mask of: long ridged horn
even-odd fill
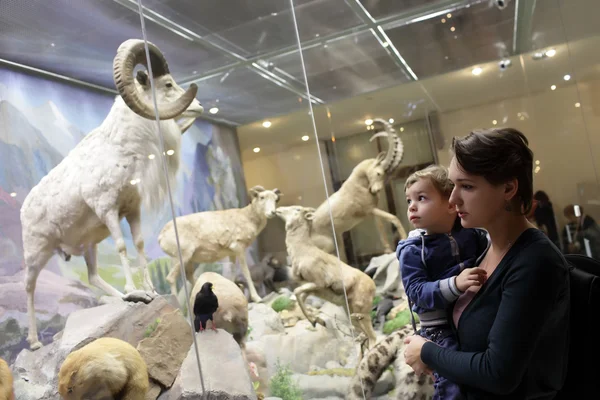
[[[136,65],[141,64],[147,67],[147,63],[145,51],[144,41],[136,39],[130,39],[120,44],[113,62],[113,76],[117,89],[127,106],[138,115],[148,119],[155,119],[154,106],[140,95],[136,89],[134,80],[133,71]],[[178,99],[170,103],[158,103],[158,109],[159,119],[166,120],[174,118],[182,114],[195,99],[197,92],[197,85],[192,84],[184,94]],[[148,45],[154,78],[169,74],[169,69],[165,58],[158,48],[153,44],[148,41]]]
[[[404,151],[403,144],[401,140],[392,126],[388,121],[379,118],[374,120],[374,124],[376,122],[380,123],[384,126],[384,130],[377,133],[370,138],[371,141],[378,137],[383,136],[388,137],[388,149],[382,161],[380,157],[379,158],[381,165],[386,173],[394,171],[398,166],[402,160]]]

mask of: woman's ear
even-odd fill
[[[509,181],[504,184],[504,196],[506,201],[511,201],[514,199],[518,192],[518,181],[516,178]]]

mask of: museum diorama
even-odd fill
[[[481,127],[510,126],[526,131],[535,154],[534,207],[528,218],[563,251],[600,259],[600,194],[595,153],[600,140],[593,132],[600,123],[600,57],[595,50],[600,39],[593,16],[600,8],[593,0],[281,0],[207,2],[188,0],[107,0],[55,1],[11,0],[0,2],[0,259],[0,400],[338,399],[430,399],[435,394],[432,374],[416,374],[404,359],[405,341],[421,324],[407,300],[395,247],[415,229],[407,217],[406,180],[412,173],[433,164],[448,165],[451,139]]]

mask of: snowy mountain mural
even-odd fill
[[[30,190],[54,167],[92,130],[101,124],[113,104],[114,96],[0,67],[0,293],[3,286],[14,287],[15,276],[23,272],[23,250],[19,212],[22,202]],[[182,138],[181,166],[173,193],[174,207],[177,216],[202,211],[245,206],[248,201],[236,135],[233,130],[197,120]],[[22,332],[26,324],[22,301],[0,294],[0,356],[13,359],[20,347]],[[157,242],[158,233],[172,217],[170,205],[166,201],[164,207],[155,214],[142,210],[143,232],[149,262],[159,260],[165,257]],[[108,238],[98,245],[98,261],[100,274],[115,287],[123,291],[124,281],[121,265],[112,239]],[[45,269],[66,278],[75,278],[87,284],[87,268],[82,257],[72,257],[68,263],[54,255]],[[123,220],[122,225],[132,266],[138,265],[136,252],[132,242],[129,228]],[[248,253],[250,266],[256,259],[256,245]],[[20,328],[13,332],[3,328],[9,323]],[[24,299],[24,290],[16,290],[19,299]],[[2,343],[13,343],[10,351],[5,349]],[[14,332],[15,338],[6,336],[10,334]]]

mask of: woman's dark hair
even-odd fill
[[[512,179],[518,179],[518,190],[516,196],[522,204],[522,214],[528,214],[532,208],[533,186],[533,154],[528,145],[528,140],[524,134],[514,128],[497,128],[499,129],[478,130],[472,131],[468,136],[461,138],[454,138],[451,149],[461,169],[467,173],[478,176],[482,176],[489,182],[494,185],[502,184]]]

